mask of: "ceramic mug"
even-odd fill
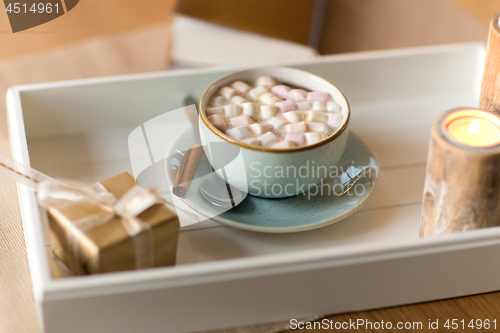
[[[325,168],[329,170],[339,162],[344,151],[349,132],[350,108],[347,100],[340,90],[326,80],[314,74],[301,70],[283,67],[261,67],[231,73],[220,78],[210,84],[206,89],[201,97],[199,107],[200,111],[199,122],[200,134],[205,153],[209,161],[220,176],[226,179],[229,184],[252,195],[270,198],[290,197],[308,191],[311,185],[320,183],[329,174],[324,172]],[[264,75],[275,77],[279,83],[314,91],[328,92],[341,107],[343,115],[343,122],[339,129],[324,140],[312,145],[281,149],[252,145],[236,140],[216,129],[207,118],[205,111],[211,98],[220,88],[238,80],[253,84],[257,78]]]

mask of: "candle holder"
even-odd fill
[[[500,114],[500,20],[500,12],[495,14],[491,21],[490,25],[485,63],[479,104],[479,108],[495,112]]]
[[[459,232],[474,229],[500,225],[500,116],[494,113],[478,109],[468,108],[449,110],[436,119],[432,128],[423,199],[422,216],[420,231],[420,237]]]

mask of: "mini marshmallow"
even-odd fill
[[[297,122],[299,123],[294,123],[286,125],[285,128],[285,133],[289,134],[304,133],[308,131],[307,124],[304,122]]]
[[[328,116],[327,124],[332,128],[336,129],[340,127],[341,127],[343,120],[343,114],[341,113],[329,113]]]
[[[296,103],[298,111],[299,110],[310,110],[312,107],[312,103],[308,101],[304,101],[302,102],[298,102]]]
[[[241,114],[241,106],[229,104],[230,105],[226,105],[223,107],[224,113],[224,115],[227,117],[232,117],[237,116]]]
[[[227,130],[226,133],[226,134],[235,139],[240,140],[242,140],[251,137],[251,135],[247,127],[245,126],[241,126],[233,128]]]
[[[259,101],[264,104],[267,105],[274,105],[282,100],[272,93],[264,93],[259,97]]]
[[[266,122],[269,124],[271,124],[276,132],[280,133],[283,131],[283,127],[289,122],[287,122],[280,118],[276,117],[272,117]]]
[[[225,97],[229,100],[236,95],[240,94],[239,93],[238,91],[230,87],[223,87],[219,89],[219,95],[221,95]]]
[[[284,112],[297,110],[297,106],[296,106],[295,102],[288,100],[284,101],[282,101],[275,103],[275,106],[277,106],[279,110],[279,112]]]
[[[274,78],[270,76],[260,76],[256,81],[256,86],[263,86],[269,89],[270,89],[278,84],[278,83],[275,78]]]
[[[261,119],[266,120],[267,120],[273,117],[277,114],[278,110],[278,108],[274,106],[264,105],[260,107],[260,113]]]
[[[229,123],[231,127],[235,127],[249,125],[253,122],[251,117],[247,115],[242,115],[234,117],[233,117],[228,120]]]
[[[242,81],[236,81],[231,84],[231,87],[235,89],[241,93],[247,93],[251,88],[248,84]]]
[[[291,141],[280,141],[282,142],[278,142],[271,145],[271,148],[285,149],[288,148],[296,147],[296,146],[295,142]]]
[[[302,111],[288,111],[290,112],[286,112],[281,116],[289,122],[291,123],[295,123],[299,122],[303,120],[304,116]]]
[[[284,136],[284,140],[290,141],[294,142],[297,146],[300,146],[305,145],[305,138],[304,133],[298,133],[296,134],[287,134]]]
[[[324,111],[326,110],[326,106],[325,102],[321,101],[315,101],[313,102],[312,103],[312,110],[320,111]]]
[[[215,114],[213,115],[208,116],[209,121],[218,129],[222,131],[225,131],[228,126],[226,119],[223,115]]]
[[[320,111],[312,111],[312,110],[306,112],[306,121],[309,122],[321,122],[325,123],[328,121],[328,117],[326,112]]]
[[[308,126],[309,131],[316,132],[321,132],[327,136],[332,132],[332,129],[324,123],[320,122],[310,122],[309,121]]]
[[[328,101],[326,104],[326,110],[329,112],[339,112],[341,111],[341,107],[334,101]]]
[[[249,138],[245,139],[241,140],[241,141],[246,143],[248,144],[257,145],[261,145],[260,141],[254,138]]]
[[[328,93],[324,92],[309,92],[307,96],[307,100],[312,101],[322,101],[326,103],[328,100],[330,96]]]
[[[311,132],[303,134],[305,135],[306,145],[310,145],[321,141],[325,139],[326,137],[326,135],[324,133],[320,132]]]
[[[302,102],[307,100],[307,94],[308,94],[305,90],[301,89],[292,89],[294,90],[290,90],[287,95],[287,99],[289,99],[295,102]]]
[[[241,105],[242,103],[249,102],[244,97],[237,95],[233,97],[232,96],[231,101],[232,103],[237,105]]]
[[[258,99],[262,94],[270,92],[269,91],[266,87],[262,86],[259,86],[249,91],[248,94],[253,100],[258,100]]]
[[[285,85],[275,85],[271,90],[271,92],[275,94],[277,96],[283,99],[286,99],[289,91],[293,89]]]
[[[211,102],[212,106],[216,107],[220,107],[225,105],[228,104],[228,100],[223,96],[217,96],[211,100]]]
[[[260,109],[259,105],[256,104],[251,102],[246,102],[241,104],[243,114],[248,115],[254,118],[256,118],[258,117],[260,113]]]
[[[206,115],[209,116],[214,114],[218,114],[223,115],[223,108],[221,107],[211,107],[206,109]]]
[[[271,124],[265,123],[254,123],[256,124],[252,124],[248,127],[250,131],[254,136],[258,136],[263,134],[274,130],[274,128]]]
[[[263,146],[268,146],[272,145],[272,144],[280,141],[279,139],[274,133],[270,132],[266,132],[266,133],[257,137],[256,139],[260,141]]]

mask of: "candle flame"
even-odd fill
[[[480,128],[480,124],[478,120],[477,119],[473,121],[472,122],[470,126],[470,131],[469,131],[472,136],[476,136],[479,135]]]

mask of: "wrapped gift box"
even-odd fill
[[[73,221],[89,215],[99,213],[101,208],[83,204],[76,204],[71,206],[60,209],[52,207],[48,207],[51,238],[53,253],[76,274],[95,273],[100,273],[136,269],[136,254],[133,240],[126,230],[121,217],[115,216],[108,222],[91,229],[78,236],[79,230],[74,227]],[[161,204],[156,204],[139,215],[138,219],[150,226],[153,236],[153,267],[175,265],[175,263],[179,224],[177,217],[165,206]],[[109,192],[119,199],[130,189],[135,185],[135,179],[126,172],[100,182]],[[70,239],[75,239],[77,250],[73,248]]]

